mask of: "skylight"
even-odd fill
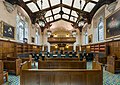
[[[62,9],[64,13],[70,14],[68,13],[70,13],[70,9],[65,8],[63,7]]]
[[[63,2],[62,0],[63,4],[70,5],[71,7],[72,3],[73,0],[63,0]]]
[[[77,11],[72,11],[71,15],[77,17],[78,17],[78,16],[76,12]]]
[[[77,18],[73,17],[70,17],[70,19],[71,21],[76,22]]]
[[[92,8],[93,9],[96,4],[89,2],[86,6],[84,10],[84,11],[89,12],[91,12]]]
[[[53,21],[53,17],[50,17],[50,21]]]
[[[39,11],[39,10],[35,4],[36,3],[30,2],[32,3],[28,3],[27,5],[29,9],[33,12],[35,12]]]
[[[49,17],[45,19],[47,20],[47,22],[53,21],[53,17]]]
[[[60,6],[59,8],[53,9],[53,13],[55,14],[60,12]]]
[[[49,8],[49,5],[48,0],[43,0],[43,4],[42,9]],[[41,0],[38,0],[37,3],[41,10]]]
[[[50,18],[46,18],[46,21],[49,22],[50,20]]]
[[[58,14],[53,17],[56,19],[58,19],[62,16]]]
[[[65,19],[69,19],[69,16],[65,14],[64,14],[61,16]]]
[[[80,0],[75,0],[73,7],[79,9],[80,9]],[[85,4],[85,0],[81,0],[81,10]]]
[[[22,0],[25,2],[29,1],[31,0]]]
[[[60,4],[60,0],[50,0],[51,4],[51,6],[53,6],[59,4]]]
[[[52,15],[51,11],[52,10],[48,11],[47,12],[45,15],[45,17],[51,16]]]

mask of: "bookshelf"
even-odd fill
[[[16,51],[16,56],[22,54],[26,54],[35,53],[39,53],[40,51],[41,49],[42,51],[42,46],[32,44],[20,43],[16,43],[16,49],[15,47]]]
[[[107,60],[106,62],[107,59],[106,54],[107,56],[106,51],[106,43],[96,43],[98,44],[94,44],[86,45],[82,46],[82,51],[85,50],[86,50],[87,53],[91,52],[95,54],[95,56],[96,60],[100,62],[101,63],[106,64]],[[91,48],[88,48],[89,47]]]

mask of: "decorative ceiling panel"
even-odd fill
[[[44,0],[43,3],[42,9],[49,8],[49,5],[48,0]],[[41,9],[41,0],[38,0],[37,3],[40,9]]]
[[[29,9],[33,12],[35,12],[39,11],[39,10],[35,4],[36,3],[30,2],[32,3],[28,3],[27,5]]]
[[[89,12],[91,12],[94,7],[96,4],[89,2],[86,6],[84,10],[84,11]]]

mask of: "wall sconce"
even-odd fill
[[[66,45],[66,48],[69,48],[69,45]]]
[[[54,34],[54,37],[57,37],[57,34]]]
[[[66,37],[69,37],[69,34],[66,34]]]
[[[56,50],[58,47],[58,45],[55,45]]]

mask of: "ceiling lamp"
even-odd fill
[[[45,21],[42,19],[40,19],[39,18],[38,23],[41,28],[44,28],[45,26]]]
[[[83,27],[84,25],[84,21],[80,21],[78,24],[79,27]]]
[[[44,13],[41,12],[40,15],[40,17],[37,21],[40,27],[43,28],[44,28],[46,23],[45,22],[44,17]],[[41,0],[41,10],[42,12],[43,2],[43,1]]]

